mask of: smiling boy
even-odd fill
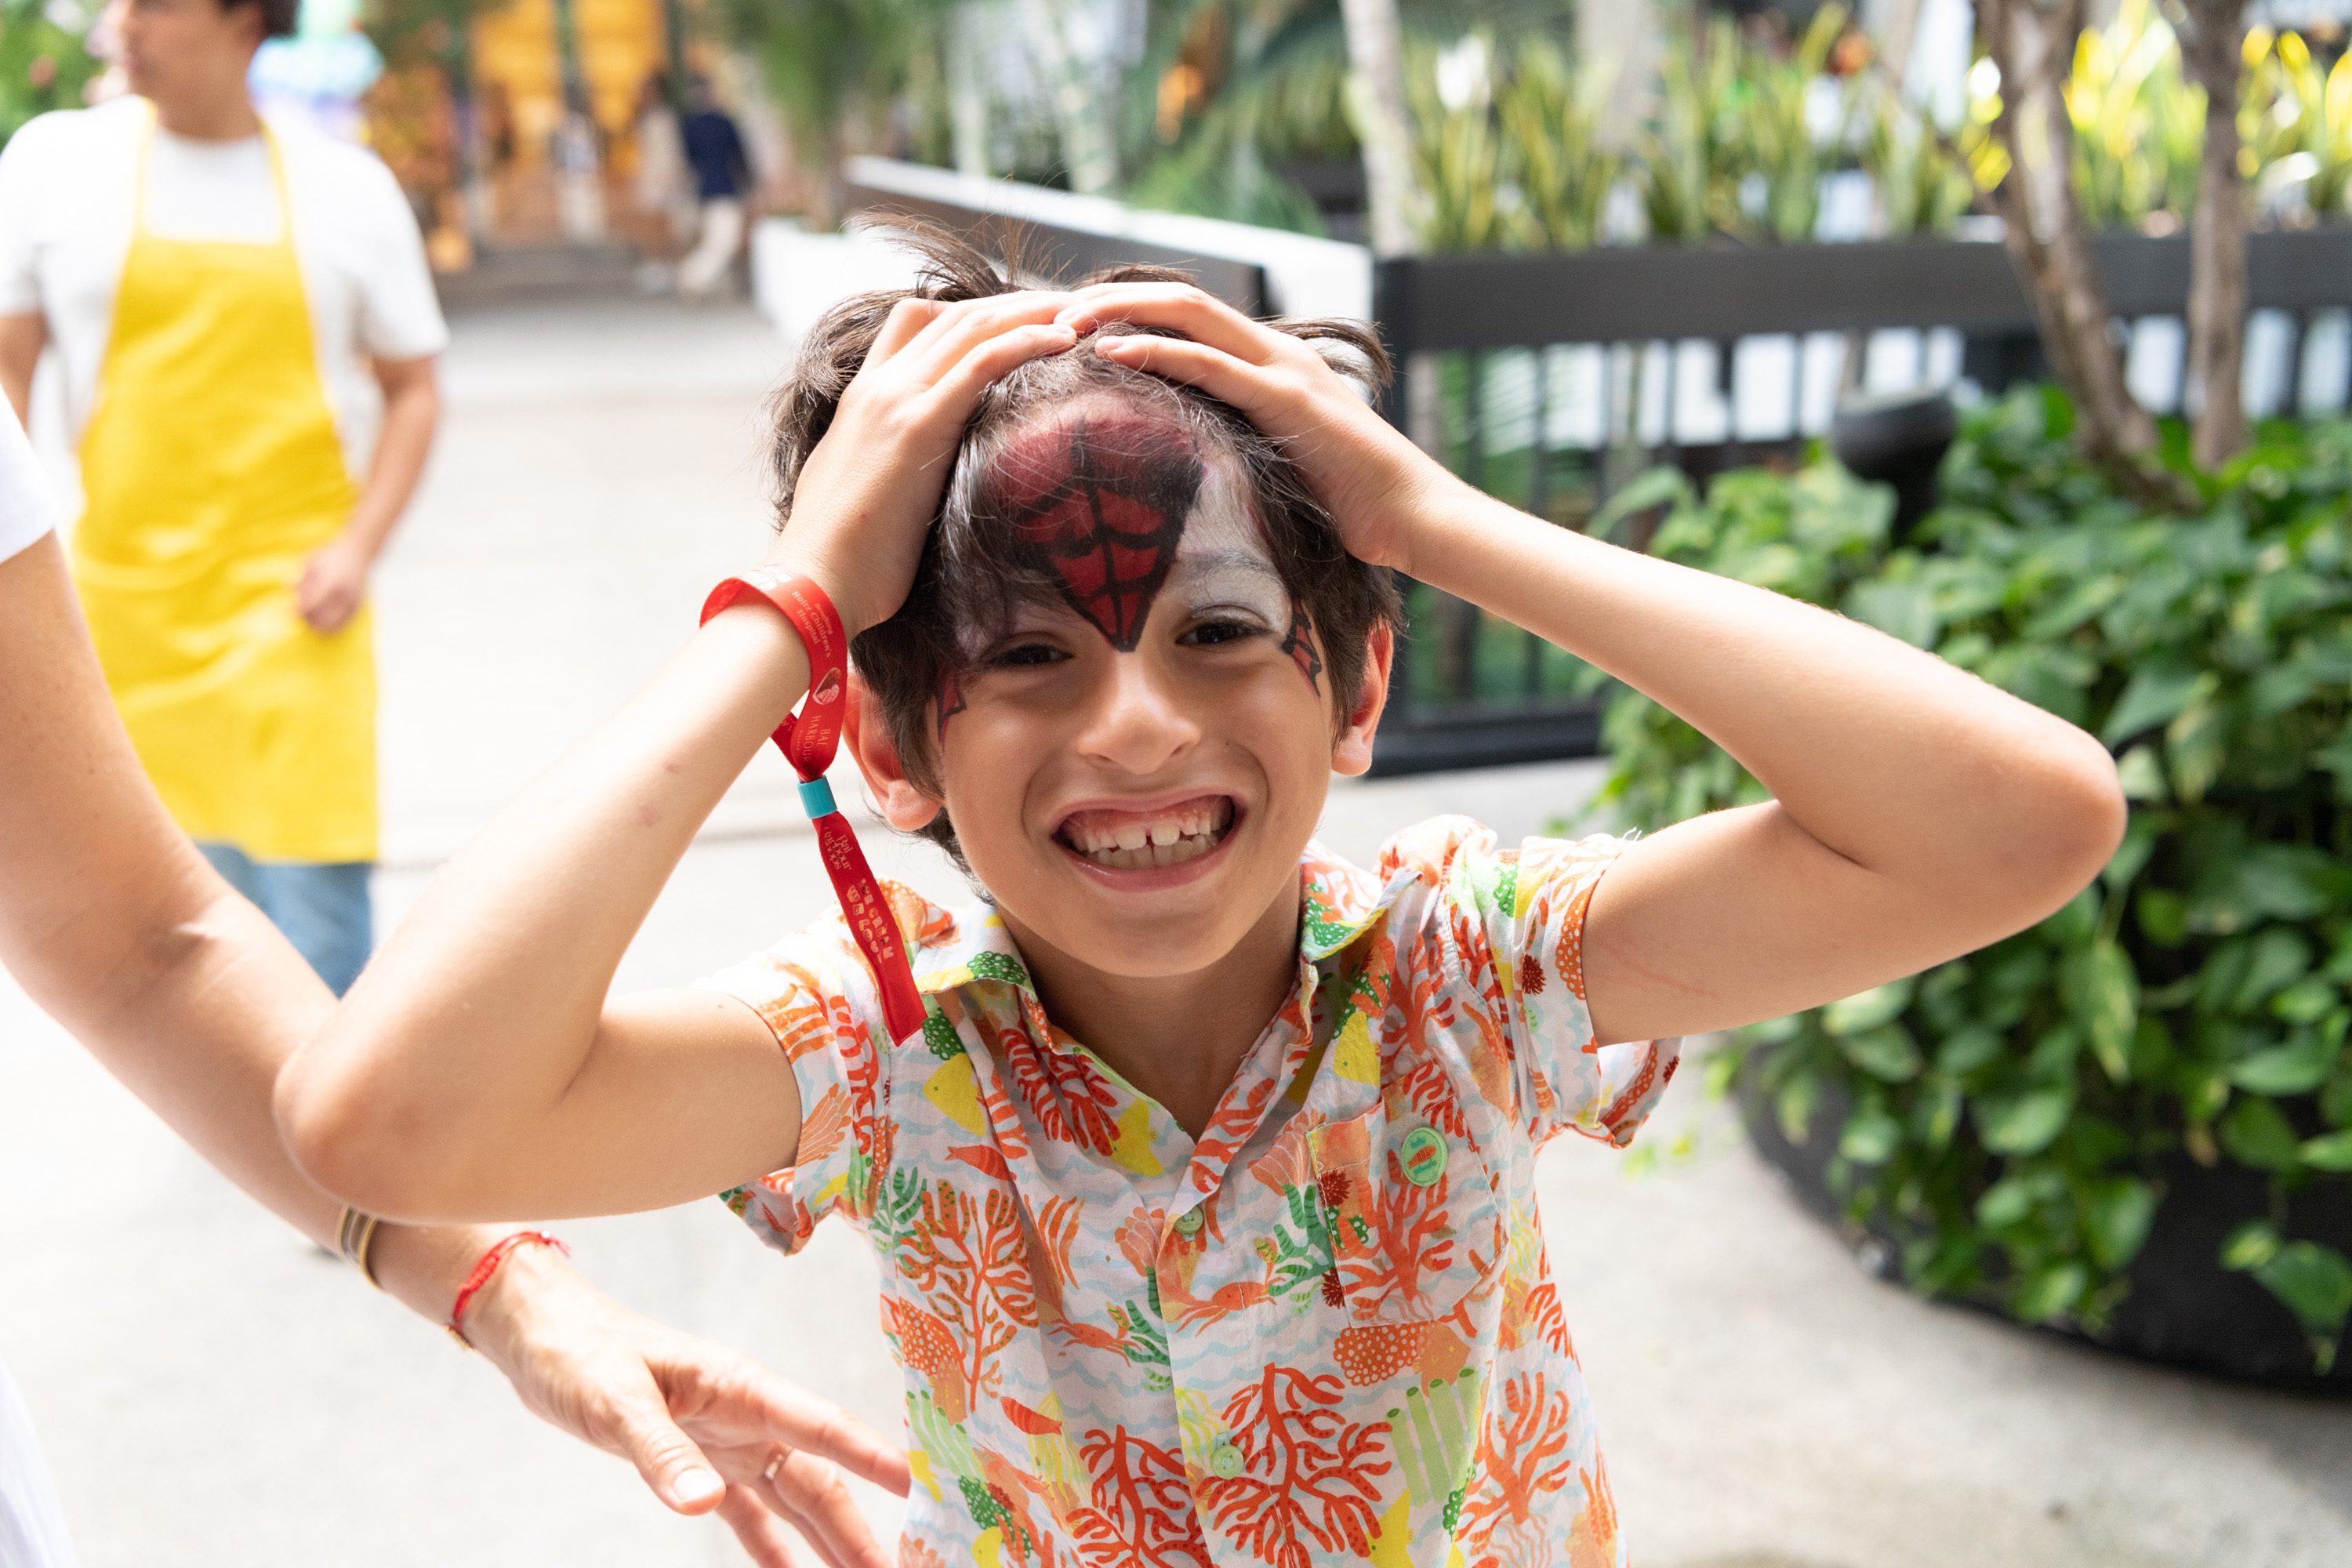
[[[885,817],[950,848],[983,894],[953,912],[893,892],[921,1021],[893,1038],[875,970],[841,921],[822,922],[696,990],[607,998],[621,953],[701,821],[809,685],[812,658],[790,623],[753,597],[715,616],[648,690],[446,869],[323,1038],[281,1080],[280,1117],[306,1169],[352,1201],[399,1216],[609,1213],[727,1191],[739,1214],[787,1251],[837,1209],[886,1257],[884,1323],[905,1370],[914,1471],[903,1563],[1622,1563],[1624,1547],[1533,1202],[1536,1152],[1559,1130],[1627,1142],[1673,1074],[1675,1037],[1808,1007],[1943,961],[2045,916],[2096,873],[2121,831],[2113,766],[2091,738],[1904,645],[1814,609],[1552,528],[1462,486],[1380,421],[1329,360],[1378,353],[1333,323],[1258,323],[1169,280],[1018,295],[969,254],[940,250],[928,297],[853,300],[817,331],[780,402],[777,462],[788,520],[770,564],[830,598],[853,635],[864,697],[847,737]],[[1309,842],[1332,775],[1367,767],[1397,625],[1393,568],[1502,614],[1658,699],[1731,751],[1775,795],[1642,839],[1496,841],[1459,818],[1406,827],[1367,873]],[[822,1538],[848,1505],[781,1452],[773,1474],[788,1507]]]

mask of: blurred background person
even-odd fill
[[[693,231],[696,203],[685,154],[680,118],[669,97],[662,74],[649,74],[642,83],[632,129],[635,145],[635,204],[658,255],[640,272],[641,281],[650,293],[666,289],[673,280],[667,262]]]
[[[0,383],[21,418],[40,353],[57,353],[86,500],[71,542],[75,574],[105,672],[142,760],[173,815],[226,878],[264,910],[337,994],[355,977],[373,944],[370,875],[377,853],[375,662],[366,594],[371,570],[416,486],[439,416],[434,359],[447,341],[414,216],[396,184],[373,153],[294,127],[265,125],[248,96],[247,69],[262,40],[293,31],[297,0],[117,0],[109,26],[131,97],[33,121],[0,152]],[[379,392],[381,432],[366,452]]]
[[[735,120],[719,105],[709,79],[698,75],[689,88],[689,111],[680,126],[685,155],[693,174],[698,208],[698,243],[679,266],[678,288],[688,299],[708,299],[722,282],[744,243],[746,199],[753,183],[744,141]]]

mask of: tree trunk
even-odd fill
[[[2200,468],[2217,468],[2245,448],[2249,436],[2241,395],[2248,301],[2247,214],[2237,125],[2238,94],[2245,28],[2244,0],[2179,0],[2178,24],[2185,69],[2206,91],[2207,108],[2196,209],[2191,226],[2191,285],[2188,313],[2188,382],[2198,399],[2191,449]]]
[[[1418,248],[1418,201],[1412,164],[1412,132],[1403,73],[1401,27],[1395,0],[1341,0],[1350,72],[1349,92],[1358,124],[1367,182],[1368,218],[1372,248],[1377,255],[1404,255]]]
[[[1996,126],[2012,165],[1995,197],[2004,221],[2004,242],[2033,306],[2043,350],[2076,404],[2076,437],[2086,457],[2125,493],[2151,509],[2176,510],[2193,505],[2193,490],[2157,460],[2155,423],[2128,394],[2101,277],[2090,254],[2072,182],[2073,136],[2063,91],[2083,22],[2083,0],[1979,0],[1979,19],[1986,45],[2000,69],[2003,107]]]

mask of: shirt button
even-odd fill
[[[1433,1184],[1444,1175],[1448,1161],[1448,1149],[1443,1136],[1431,1127],[1423,1126],[1412,1130],[1402,1142],[1401,1162],[1405,1176],[1416,1185],[1425,1188]]]
[[[1213,1448],[1210,1460],[1210,1468],[1213,1475],[1220,1479],[1231,1479],[1240,1475],[1244,1468],[1243,1454],[1236,1445],[1227,1440],[1221,1440]]]
[[[1181,1215],[1174,1222],[1174,1227],[1180,1234],[1188,1237],[1195,1236],[1201,1231],[1205,1222],[1202,1209],[1197,1206]]]

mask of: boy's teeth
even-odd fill
[[[1158,819],[1137,817],[1105,822],[1094,813],[1082,814],[1064,830],[1065,842],[1072,848],[1100,865],[1118,868],[1143,868],[1179,863],[1213,847],[1233,818],[1231,803],[1220,801],[1213,804],[1182,806]]]
[[[1203,854],[1215,846],[1215,835],[1205,831],[1198,834],[1177,836],[1164,845],[1157,840],[1144,846],[1133,847],[1111,847],[1084,851],[1087,858],[1109,868],[1137,869],[1174,865]]]

